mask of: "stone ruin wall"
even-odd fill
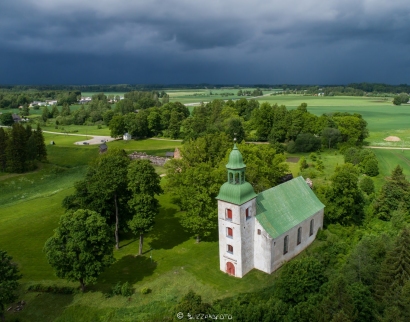
[[[162,157],[156,156],[148,155],[144,152],[134,152],[128,156],[133,160],[138,159],[146,159],[150,160],[152,164],[160,166],[162,166],[166,163],[165,162],[169,160],[169,158]]]

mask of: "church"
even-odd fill
[[[245,172],[246,166],[243,161],[243,157],[235,144],[230,154],[227,169],[227,181],[221,187],[217,197],[218,203],[218,219],[219,241],[220,269],[233,276],[241,278],[254,268],[270,274],[302,251],[313,242],[319,229],[323,227],[324,206],[301,176],[256,194],[250,183],[245,181]]]

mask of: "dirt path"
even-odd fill
[[[42,131],[45,133],[61,135],[67,135],[74,136],[87,137],[85,138],[91,137],[91,139],[88,139],[80,141],[75,142],[74,144],[79,145],[87,145],[87,144],[91,145],[95,145],[116,140],[116,139],[109,136],[104,136],[86,135],[82,134],[66,133],[56,132],[46,131]]]
[[[410,150],[410,148],[402,147],[404,148],[400,147],[387,147],[371,146],[367,146],[364,148],[377,149],[384,149],[399,150]]]

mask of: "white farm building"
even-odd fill
[[[218,201],[218,217],[220,269],[228,274],[238,277],[242,277],[254,268],[270,274],[286,262],[298,254],[314,241],[318,230],[323,226],[324,205],[318,199],[302,177],[298,177],[257,194],[254,191],[253,187],[245,179],[245,165],[241,154],[235,144],[226,166],[228,173],[228,181],[223,184],[217,197]]]

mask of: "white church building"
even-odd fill
[[[257,194],[254,191],[253,187],[245,179],[245,165],[241,154],[235,144],[226,166],[228,173],[228,180],[221,187],[217,197],[218,203],[219,249],[221,270],[235,277],[242,277],[254,268],[270,274],[302,251],[313,242],[319,229],[323,227],[324,206],[317,197],[302,177],[298,177]]]

